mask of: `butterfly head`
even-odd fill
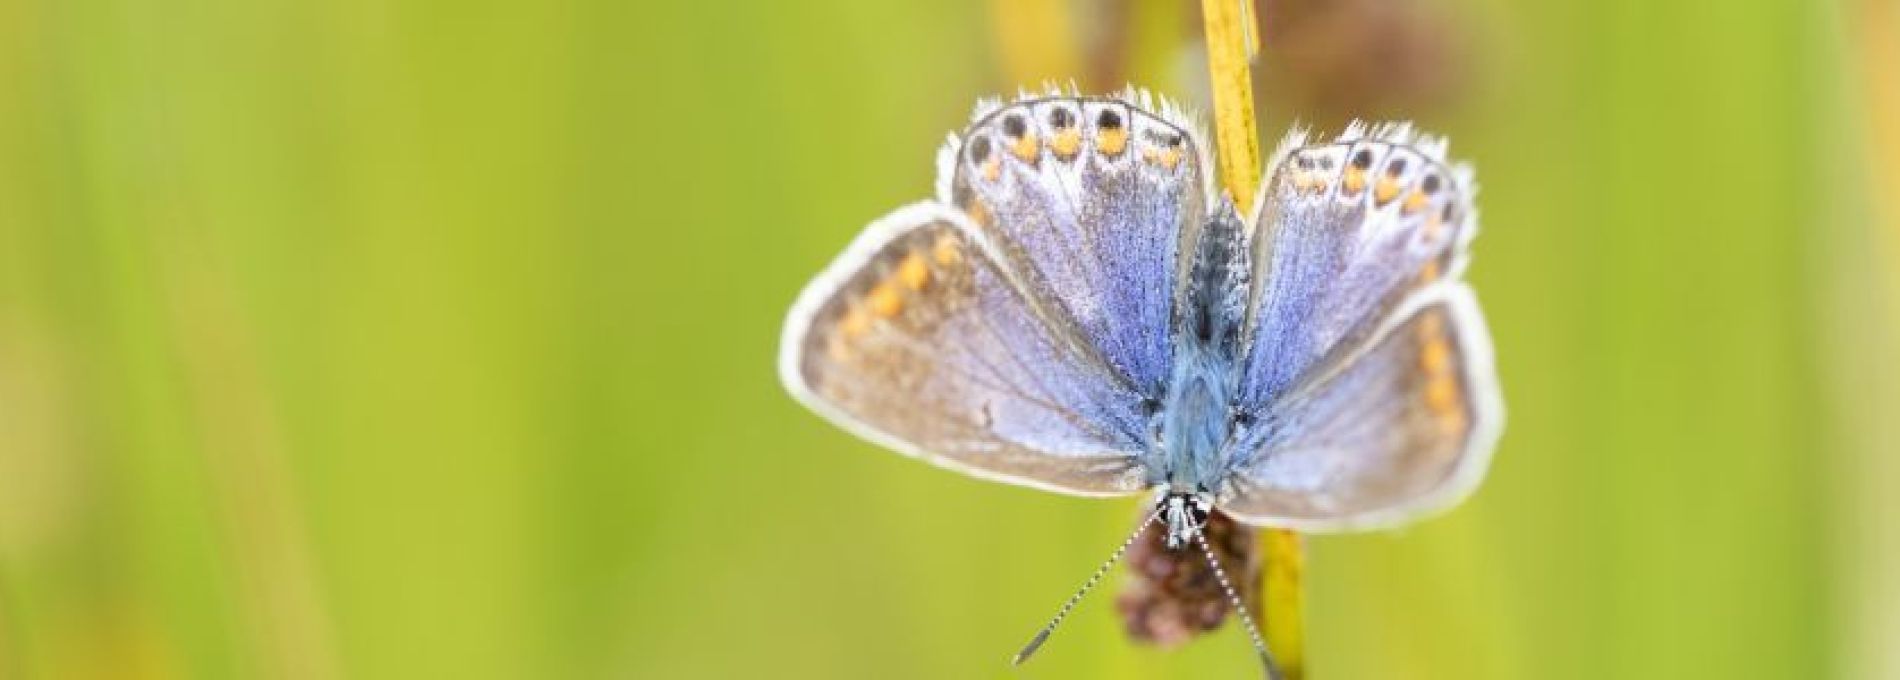
[[[1203,495],[1176,492],[1164,494],[1158,501],[1157,513],[1166,528],[1165,545],[1170,550],[1181,549],[1200,535],[1209,520],[1212,508],[1211,502]]]

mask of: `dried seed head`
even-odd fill
[[[1116,601],[1128,634],[1135,641],[1174,647],[1219,627],[1228,616],[1230,608],[1216,576],[1196,547],[1187,546],[1177,550],[1166,549],[1164,532],[1146,532],[1130,549],[1125,559],[1134,575]],[[1254,530],[1215,510],[1203,530],[1209,544],[1236,583],[1248,606],[1258,611],[1261,562]]]

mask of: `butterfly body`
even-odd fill
[[[1159,434],[1148,457],[1156,462],[1153,484],[1175,494],[1212,494],[1224,473],[1235,426],[1251,419],[1251,415],[1235,410],[1239,348],[1250,271],[1238,221],[1228,204],[1220,203],[1213,218],[1202,228],[1189,271],[1187,287],[1175,323],[1171,378],[1161,406]]]

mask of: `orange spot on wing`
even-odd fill
[[[868,311],[860,306],[853,306],[839,322],[839,332],[847,339],[854,338],[862,335],[869,331],[872,319]]]
[[[1453,411],[1458,408],[1458,386],[1453,376],[1447,374],[1435,376],[1427,383],[1425,394],[1426,404],[1433,413],[1442,416]]]
[[[1182,152],[1177,149],[1157,149],[1151,148],[1143,150],[1143,159],[1152,164],[1158,164],[1169,170],[1173,170],[1179,163],[1182,157]]]
[[[1420,319],[1417,333],[1422,345],[1418,359],[1419,367],[1425,376],[1424,403],[1448,434],[1464,429],[1466,421],[1461,402],[1461,388],[1458,377],[1452,369],[1452,345],[1445,333],[1446,327],[1442,313],[1429,313]]]
[[[927,283],[929,279],[929,268],[924,256],[918,252],[913,252],[906,256],[896,269],[896,278],[912,291],[921,290]]]
[[[1355,166],[1350,166],[1345,169],[1342,185],[1348,195],[1356,195],[1364,189],[1366,183],[1364,170]]]
[[[956,239],[948,235],[943,235],[938,237],[932,248],[932,258],[941,266],[950,266],[959,262],[961,258],[961,253]]]
[[[1050,147],[1056,155],[1066,160],[1074,157],[1080,150],[1081,134],[1078,129],[1072,127],[1057,133],[1050,141]]]
[[[1105,155],[1114,156],[1121,154],[1125,149],[1127,141],[1127,132],[1119,128],[1099,130],[1096,137],[1096,148]]]
[[[883,318],[891,318],[901,311],[904,302],[903,295],[894,282],[887,280],[873,288],[866,299],[867,307],[877,316]]]
[[[1441,373],[1449,368],[1450,360],[1450,345],[1442,339],[1433,339],[1426,342],[1420,352],[1419,364],[1424,371],[1434,374]]]
[[[1011,145],[1011,153],[1021,160],[1028,162],[1036,160],[1040,150],[1038,137],[1032,132],[1026,132]]]
[[[1389,177],[1381,177],[1376,183],[1374,191],[1374,198],[1377,203],[1382,205],[1392,200],[1399,193],[1399,186],[1397,182]]]
[[[979,224],[987,224],[991,216],[985,204],[980,200],[972,200],[969,205],[964,208],[966,214],[975,222]]]
[[[1429,200],[1424,192],[1419,189],[1414,189],[1407,194],[1402,207],[1402,211],[1407,214],[1414,213],[1423,208],[1429,203]]]

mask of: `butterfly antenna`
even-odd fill
[[[1248,609],[1231,584],[1217,557],[1208,544],[1203,532],[1195,532],[1194,537],[1227,597],[1231,605],[1243,624],[1255,647],[1269,680],[1281,680],[1282,677],[1277,663],[1268,648],[1261,633]]]
[[[1038,650],[1086,594],[1092,590],[1150,525],[1162,514],[1158,510],[1145,518],[1130,535],[1111,555],[1060,608],[1051,621],[1034,635],[1031,640],[1012,658],[1012,665],[1020,665]]]

